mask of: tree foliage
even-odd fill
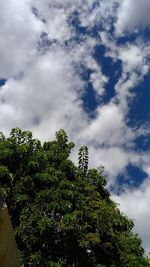
[[[88,170],[88,150],[87,146],[82,146],[79,150],[78,158],[79,164],[79,168],[83,171],[84,175],[86,175]]]
[[[21,260],[25,267],[31,266],[36,267],[78,267],[86,266],[89,267],[121,267],[150,266],[144,256],[144,251],[142,247],[140,238],[132,232],[133,222],[120,212],[117,206],[110,198],[109,193],[105,187],[106,181],[103,175],[102,168],[98,169],[88,169],[88,150],[86,146],[80,148],[79,155],[79,166],[76,167],[69,157],[74,144],[69,142],[65,130],[57,131],[55,140],[46,142],[42,145],[39,140],[33,138],[31,132],[25,131],[16,128],[11,130],[10,137],[6,138],[1,132],[0,137],[0,180],[2,191],[7,202],[11,218],[15,231],[16,239],[21,256]]]

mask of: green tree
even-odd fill
[[[83,171],[84,175],[86,175],[88,170],[88,150],[87,146],[82,146],[79,150],[78,158],[79,164],[79,168]]]
[[[13,225],[15,230],[16,238],[21,257],[21,261],[25,267],[68,267],[66,266],[75,267],[101,267],[121,267],[150,266],[144,255],[144,251],[142,247],[140,238],[132,232],[133,222],[120,212],[117,206],[110,198],[109,193],[105,187],[106,181],[103,175],[103,168],[95,169],[88,169],[88,151],[87,147],[82,147],[79,151],[79,167],[76,167],[69,157],[74,144],[72,142],[68,142],[68,138],[64,130],[57,131],[55,140],[46,142],[42,145],[39,140],[33,138],[31,132],[25,131],[16,128],[11,130],[10,137],[6,138],[1,132],[0,139],[0,179],[1,187],[7,203]]]

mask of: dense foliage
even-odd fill
[[[67,135],[63,129],[56,133],[56,140],[49,142],[45,142],[42,146],[39,140],[33,139],[31,132],[27,131],[22,132],[20,129],[16,128],[11,130],[10,137],[6,138],[1,132],[0,139],[0,181],[3,193],[7,202],[11,218],[15,231],[17,243],[21,256],[21,260],[25,267],[31,266],[40,267],[58,267],[65,266],[78,267],[86,266],[131,267],[150,266],[143,255],[144,252],[142,247],[140,238],[132,233],[133,222],[121,213],[114,202],[110,199],[109,194],[105,187],[106,181],[102,173],[102,167],[98,170],[94,169],[88,169],[88,151],[86,146],[80,148],[79,155],[79,165],[77,168],[69,158],[73,143],[68,142]]]

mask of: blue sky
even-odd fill
[[[90,166],[97,167],[104,164],[109,188],[112,193],[112,198],[120,205],[120,209],[135,221],[135,230],[141,235],[146,252],[150,251],[150,236],[149,229],[150,213],[149,209],[150,201],[150,165],[149,161],[150,151],[150,92],[149,88],[150,80],[150,20],[149,16],[150,10],[150,0],[111,0],[107,1],[85,0],[47,0],[43,1],[37,0],[5,0],[0,5],[0,114],[0,128],[7,136],[13,126],[31,130],[41,141],[54,138],[56,130],[63,128],[67,131],[69,138],[77,144],[72,154],[72,159],[77,162],[78,148],[82,145],[88,145],[90,157]]]

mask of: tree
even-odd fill
[[[86,175],[88,170],[88,150],[87,146],[82,146],[79,150],[78,161],[79,159],[79,168],[83,171],[84,175]]]
[[[47,142],[42,145],[39,140],[33,138],[31,132],[25,131],[16,128],[11,130],[10,137],[6,138],[2,133],[0,136],[0,179],[1,187],[7,203],[14,228],[18,247],[21,255],[21,261],[25,267],[31,266],[36,267],[78,267],[84,266],[91,267],[96,267],[100,266],[107,267],[121,267],[150,266],[144,255],[144,251],[142,247],[140,238],[132,232],[133,222],[120,212],[117,206],[110,198],[109,193],[105,187],[106,181],[103,175],[103,169],[88,169],[88,151],[86,147],[82,147],[79,152],[79,167],[76,167],[69,157],[74,144],[69,142],[65,131],[61,130],[56,133],[56,140]]]

